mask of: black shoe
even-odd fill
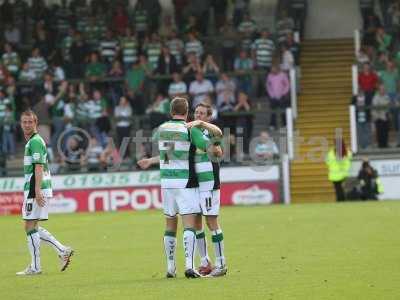
[[[202,276],[194,270],[192,269],[187,269],[185,272],[185,277],[188,278],[199,278]]]
[[[176,278],[176,273],[172,273],[168,272],[167,271],[166,278]]]

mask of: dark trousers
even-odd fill
[[[226,71],[233,71],[234,60],[235,56],[235,47],[222,47],[222,51],[223,69]]]
[[[343,187],[343,180],[341,181],[333,182],[336,195],[336,200],[337,202],[341,202],[345,200],[345,193]]]
[[[376,122],[375,120],[376,132],[376,136],[379,149],[380,148],[387,148],[388,146],[388,138],[389,122],[384,120],[377,120]]]
[[[131,137],[130,133],[131,129],[131,126],[124,127],[126,126],[121,127],[117,126],[116,128],[117,136],[118,142],[117,140],[118,146],[119,149],[125,136],[129,138]],[[129,143],[123,156],[122,158],[129,156]]]
[[[270,101],[270,107],[272,111],[270,123],[270,126],[277,128],[279,124],[280,126],[278,127],[286,126],[286,108],[290,106],[290,100],[288,95],[279,99],[271,98]],[[278,125],[277,120],[277,114],[281,116],[281,121]]]

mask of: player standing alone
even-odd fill
[[[60,258],[61,268],[62,272],[68,267],[73,251],[70,247],[65,246],[58,241],[52,234],[42,227],[38,225],[39,221],[44,221],[48,219],[48,211],[49,201],[52,196],[51,178],[48,166],[47,151],[46,146],[44,141],[37,132],[38,118],[34,112],[29,110],[22,113],[21,118],[21,125],[26,141],[24,159],[24,173],[25,177],[24,192],[24,200],[22,208],[22,215],[25,222],[25,229],[27,236],[28,249],[31,255],[31,264],[23,271],[16,273],[18,275],[36,275],[41,274],[40,247],[42,241],[54,248]]]

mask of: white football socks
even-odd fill
[[[28,232],[27,233],[27,239],[28,247],[31,257],[31,269],[35,271],[41,271],[40,252],[40,236],[37,230],[35,229],[34,229]]]
[[[50,246],[56,251],[58,255],[61,255],[64,251],[67,248],[57,240],[52,234],[42,227],[39,227],[38,230],[39,235],[41,240]]]
[[[195,230],[191,228],[185,228],[184,230],[183,237],[183,241],[185,257],[185,268],[186,270],[191,269],[195,270],[194,269],[194,258],[196,243],[196,237]]]

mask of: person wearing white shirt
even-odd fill
[[[282,45],[282,49],[281,56],[282,54],[281,63],[281,69],[284,71],[288,71],[294,67],[294,57],[290,50],[288,49],[286,45]]]
[[[172,74],[173,82],[170,83],[168,91],[168,94],[170,97],[172,99],[176,97],[183,96],[186,94],[187,94],[187,86],[185,82],[183,80],[182,82],[181,75],[178,73],[174,73]]]
[[[119,104],[120,105],[116,106],[114,114],[117,120],[116,124],[117,138],[118,147],[121,147],[122,142],[125,136],[126,137],[130,137],[131,125],[132,109],[130,104],[125,96],[121,96]],[[128,154],[129,150],[129,148],[127,148],[127,150],[125,154]]]
[[[214,92],[214,88],[210,80],[204,79],[204,74],[201,72],[197,72],[196,75],[196,80],[190,83],[189,92],[192,97],[193,97],[192,106],[194,108],[213,92]]]

